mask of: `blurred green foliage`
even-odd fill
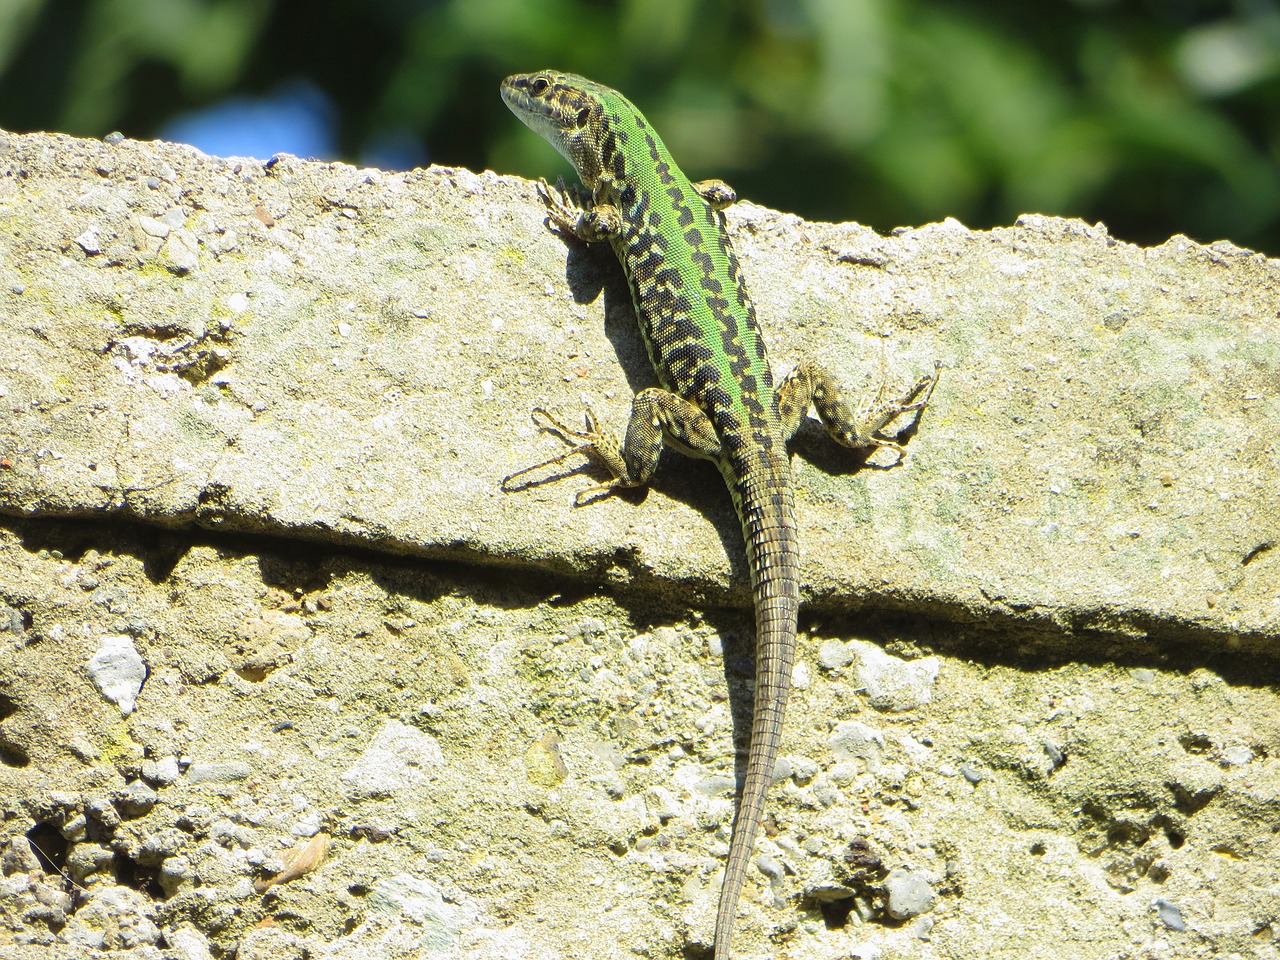
[[[646,111],[691,176],[722,176],[752,200],[821,220],[856,219],[881,229],[955,216],[974,228],[1002,224],[1027,211],[1101,219],[1121,238],[1150,243],[1182,231],[1204,241],[1221,238],[1280,253],[1280,8],[1275,0],[482,0],[0,0],[0,127],[101,136],[114,129],[146,139],[174,116],[236,93],[264,94],[291,78],[308,77],[336,103],[340,126],[335,135],[347,159],[387,132],[417,136],[434,162],[552,177],[567,170],[558,157],[507,114],[496,93],[502,75],[550,66],[579,72],[619,88]]]

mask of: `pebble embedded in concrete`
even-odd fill
[[[884,882],[887,899],[886,910],[891,917],[898,920],[906,920],[932,910],[936,903],[937,897],[926,876],[921,873],[897,867],[889,873]]]
[[[1158,917],[1167,928],[1176,931],[1185,931],[1187,927],[1180,908],[1177,904],[1159,897],[1153,904],[1157,912]]]
[[[886,653],[878,647],[869,643],[853,641],[857,652],[854,673],[858,682],[864,689],[873,707],[892,712],[902,712],[918,708],[932,701],[933,687],[939,672],[939,660],[933,656],[907,661]]]
[[[98,649],[88,662],[87,667],[90,678],[105,698],[119,707],[123,715],[130,715],[136,708],[136,701],[147,675],[147,669],[131,638],[125,635],[115,635],[103,638]]]
[[[856,653],[851,644],[846,644],[836,640],[828,640],[822,644],[818,656],[819,667],[824,670],[835,670],[850,665],[854,660]]]
[[[395,720],[386,723],[373,738],[359,759],[340,777],[363,797],[390,796],[404,789],[419,786],[430,780],[446,760],[436,739],[428,734]]]
[[[865,763],[868,771],[873,773],[880,768],[881,753],[885,745],[884,735],[880,732],[858,721],[845,721],[838,724],[827,743],[838,760],[862,759]]]
[[[154,787],[168,786],[176,782],[180,774],[180,770],[177,758],[173,756],[167,756],[157,760],[143,760],[141,767],[141,776],[144,781]]]
[[[1233,746],[1225,749],[1222,753],[1221,758],[1224,765],[1233,766],[1241,766],[1251,762],[1254,758],[1253,752],[1250,748],[1242,746]]]
[[[128,819],[136,819],[149,813],[159,799],[158,793],[144,782],[139,779],[130,783],[122,790],[115,793],[113,799],[123,816]]]
[[[248,763],[241,761],[218,761],[214,762],[196,762],[191,764],[186,771],[186,777],[189,783],[229,783],[247,779],[252,773],[252,768]]]

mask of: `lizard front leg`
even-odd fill
[[[625,440],[620,441],[616,434],[600,426],[594,414],[588,409],[586,416],[586,431],[568,428],[543,408],[533,410],[535,423],[558,434],[569,443],[577,442],[571,450],[551,459],[511,474],[502,481],[503,490],[521,489],[510,481],[546,466],[558,463],[576,454],[593,455],[605,465],[613,476],[612,480],[580,491],[574,498],[577,506],[618,489],[645,486],[652,477],[664,447],[670,446],[688,455],[714,459],[720,455],[720,442],[709,419],[698,407],[674,394],[658,388],[648,388],[635,395]]]
[[[790,441],[811,405],[817,412],[829,435],[839,443],[850,448],[886,447],[895,451],[900,461],[905,455],[905,448],[879,433],[893,420],[903,413],[922,411],[928,403],[940,372],[941,364],[936,364],[933,374],[921,378],[911,389],[896,399],[886,399],[884,383],[870,401],[859,402],[856,407],[850,403],[847,394],[830,372],[816,362],[802,361],[775,389],[785,439]]]
[[[620,232],[622,225],[622,216],[614,205],[596,202],[585,204],[570,191],[560,178],[554,192],[543,180],[537,183],[537,192],[547,210],[546,224],[549,229],[563,237],[572,238],[588,243],[606,240]]]

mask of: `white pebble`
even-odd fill
[[[117,705],[126,717],[136,709],[136,701],[147,675],[147,669],[131,638],[125,635],[104,637],[98,650],[88,661],[87,668],[92,681],[106,699]]]

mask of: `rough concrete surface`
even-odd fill
[[[620,426],[633,391],[652,382],[610,251],[568,246],[544,230],[530,183],[441,167],[402,174],[310,162],[217,159],[179,145],[0,134],[0,925],[0,957],[701,957],[708,946],[750,702],[752,632],[737,530],[715,469],[669,455],[650,493],[571,506],[596,469],[549,468],[531,488],[503,494],[500,478],[562,449],[528,419],[537,404],[575,419],[585,403]],[[854,224],[813,224],[742,202],[727,214],[779,373],[801,356],[817,357],[857,387],[899,389],[942,361],[943,378],[898,467],[883,451],[864,462],[807,427],[794,445],[807,600],[784,751],[738,928],[741,958],[1280,958],[1280,263],[1224,243],[1133,247],[1081,222],[1034,216],[986,233],[949,221],[884,237]]]

